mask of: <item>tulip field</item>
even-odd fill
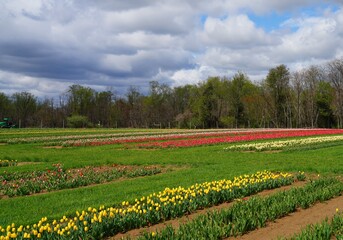
[[[301,146],[312,146],[318,143],[323,143],[338,142],[343,141],[343,135],[339,135],[337,136],[331,136],[313,137],[298,139],[287,140],[267,141],[269,142],[255,143],[239,144],[231,146],[226,148],[228,150],[252,150],[256,151],[277,150],[294,147]]]
[[[288,232],[276,232],[273,238],[263,239],[343,239],[343,129],[129,129],[100,129],[0,129],[0,239],[238,239],[243,236],[247,239],[265,229],[271,234],[270,223],[277,224],[273,231],[290,228]],[[280,225],[285,217],[296,219],[304,209],[315,214],[296,231],[288,224]],[[330,209],[318,214],[316,206],[320,202],[325,203]]]

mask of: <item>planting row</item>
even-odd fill
[[[267,222],[273,221],[296,211],[297,208],[307,208],[319,201],[325,201],[343,193],[343,183],[336,179],[319,179],[308,184],[302,188],[294,188],[290,190],[277,193],[266,198],[256,197],[251,198],[246,201],[237,201],[231,208],[218,211],[213,211],[206,214],[200,215],[193,220],[183,224],[176,228],[170,225],[157,232],[145,232],[139,239],[171,239],[191,239],[188,237],[192,235],[192,239],[221,239],[229,237],[235,237],[246,233],[255,229],[265,227]],[[331,239],[329,238],[305,238],[308,239]],[[340,218],[335,224],[343,223]]]
[[[290,240],[297,240],[318,239],[338,239],[342,240],[343,238],[343,212],[339,212],[338,208],[336,211],[337,212],[330,222],[326,219],[320,223],[319,224],[309,225],[298,234],[294,235]]]
[[[227,150],[251,150],[255,151],[276,150],[284,149],[286,148],[298,146],[310,145],[314,144],[332,142],[343,141],[343,135],[339,135],[337,136],[327,136],[313,137],[301,139],[295,139],[265,142],[261,143],[255,143],[245,144],[235,145],[225,148]]]
[[[109,133],[93,134],[73,135],[51,136],[29,137],[25,137],[5,139],[0,139],[0,142],[9,144],[28,143],[53,142],[61,143],[60,141],[72,140],[87,139],[96,139],[94,140],[105,138],[115,138],[130,137],[139,136],[160,135],[179,134],[188,132],[191,133],[195,133],[199,132],[199,133],[228,131],[228,130],[223,129],[211,130],[202,130],[172,130],[144,132],[127,132]],[[68,142],[64,143],[68,145]]]
[[[215,138],[203,138],[189,139],[174,141],[173,140],[161,142],[152,142],[140,144],[136,145],[141,148],[153,148],[160,147],[158,148],[179,147],[188,147],[204,145],[212,145],[224,143],[237,142],[250,141],[268,139],[286,138],[293,137],[300,137],[318,135],[324,135],[343,134],[343,130],[339,129],[317,129],[313,130],[293,130],[270,132],[254,132],[243,134],[231,136],[227,136]]]
[[[286,173],[272,173],[267,171],[263,171],[255,174],[236,177],[232,180],[223,180],[196,184],[188,188],[179,187],[175,188],[167,188],[163,191],[139,198],[134,201],[123,201],[121,205],[107,208],[103,206],[98,209],[91,207],[81,212],[77,211],[74,216],[64,217],[58,220],[48,221],[46,217],[42,218],[37,224],[26,226],[18,226],[14,223],[6,227],[0,227],[0,239],[6,239],[5,237],[12,237],[20,239],[28,238],[61,239],[100,239],[106,236],[110,236],[133,229],[154,224],[161,221],[181,216],[201,208],[207,207],[253,194],[266,189],[270,189],[290,184],[295,180],[293,175]],[[303,174],[299,172],[298,177],[303,178]]]
[[[17,160],[0,160],[0,167],[17,166],[15,165],[19,164],[17,162]]]
[[[58,144],[64,146],[75,146],[73,147],[82,146],[95,146],[115,144],[134,143],[157,141],[175,140],[182,139],[206,138],[213,137],[224,136],[247,135],[253,134],[257,132],[261,134],[269,132],[282,132],[286,130],[276,131],[277,130],[252,131],[247,131],[243,130],[239,131],[231,131],[233,130],[225,131],[221,131],[217,130],[213,131],[207,131],[203,130],[196,132],[186,132],[167,134],[161,134],[138,136],[121,137],[107,138],[99,138],[81,139],[65,141]]]
[[[23,172],[5,173],[0,175],[0,198],[6,196],[11,197],[16,196],[27,195],[47,191],[51,191],[70,188],[74,188],[82,186],[86,186],[92,184],[97,184],[112,181],[119,178],[124,177],[128,178],[142,176],[152,175],[160,173],[162,170],[156,167],[114,166],[88,167],[77,169],[65,170],[61,164],[54,164],[52,169],[48,169],[44,171]]]
[[[53,142],[69,140],[88,139],[93,138],[91,139],[104,138],[120,137],[135,136],[145,135],[156,134],[163,134],[160,132],[136,132],[132,133],[128,132],[130,133],[106,133],[98,134],[76,135],[71,135],[55,136],[33,137],[25,137],[19,138],[5,139],[0,142],[2,142],[10,144],[27,143]],[[169,133],[164,133],[167,134]]]
[[[17,138],[6,140],[9,143],[29,143],[42,142],[46,145],[73,146],[94,146],[114,144],[135,143],[139,143],[150,142],[143,144],[139,144],[139,147],[170,147],[191,146],[213,144],[226,142],[245,141],[260,139],[266,139],[299,136],[304,136],[328,134],[336,134],[343,133],[343,130],[315,129],[310,130],[296,129],[288,129],[248,130],[242,130],[236,131],[221,129],[216,130],[191,130],[185,131],[151,132],[119,133],[101,134],[83,135],[61,136],[40,137],[24,138]]]

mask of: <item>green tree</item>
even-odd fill
[[[171,88],[166,84],[160,84],[156,81],[150,81],[150,95],[145,98],[146,116],[150,126],[155,127],[167,127],[174,119],[175,115],[173,106],[176,104],[173,100],[173,92]]]
[[[330,128],[334,127],[335,123],[335,120],[333,112],[332,107],[334,96],[334,90],[331,86],[329,82],[321,81],[320,80],[316,93],[316,103],[318,110],[318,127],[326,128]]]
[[[242,100],[244,107],[244,126],[251,127],[262,127],[265,113],[263,108],[264,104],[263,98],[260,87],[254,84],[247,78],[247,80],[244,85],[243,89],[243,93]]]
[[[302,98],[305,87],[304,82],[305,82],[304,77],[305,79],[305,71],[301,70],[303,71],[298,71],[293,73],[291,77],[291,99],[294,110],[294,114],[295,126],[298,127],[304,126],[305,122],[305,116],[304,109],[302,106]]]
[[[78,115],[87,116],[93,123],[97,120],[95,114],[94,116],[95,98],[95,91],[92,89],[88,87],[84,87],[80,85],[72,85],[67,92],[68,94],[68,104],[70,111],[72,115]]]
[[[92,125],[88,120],[87,116],[75,115],[73,115],[67,118],[67,126],[73,128],[82,128],[91,127]]]
[[[194,126],[195,123],[199,121],[197,116],[198,114],[197,102],[199,98],[199,90],[197,85],[188,85],[176,87],[173,89],[172,98],[173,98],[174,120],[176,121],[179,128],[188,128]]]
[[[209,77],[200,87],[200,96],[198,101],[199,121],[205,128],[213,128],[219,126],[219,121],[222,115],[223,99],[224,95],[222,90],[223,82],[219,77]]]
[[[252,104],[249,98],[253,91],[253,85],[250,81],[247,75],[241,72],[237,72],[239,73],[235,74],[230,83],[228,91],[230,99],[231,116],[233,116],[235,123],[235,127],[243,126],[249,121],[248,117],[249,113],[248,110],[251,110],[251,107],[248,107],[248,104]]]
[[[288,68],[284,65],[280,65],[276,67],[271,69],[270,69],[266,79],[267,93],[269,96],[267,100],[269,107],[270,114],[272,118],[271,119],[275,127],[288,127],[288,121],[290,117],[290,106],[287,104],[289,100],[289,90],[290,73]]]

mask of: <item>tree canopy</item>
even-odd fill
[[[343,128],[343,60],[334,60],[322,66],[313,66],[291,73],[286,65],[280,65],[270,69],[265,79],[261,82],[252,82],[244,72],[238,72],[231,78],[213,76],[197,84],[173,87],[151,80],[149,94],[144,96],[136,86],[129,86],[125,97],[118,97],[111,91],[104,91],[98,92],[91,88],[79,85],[72,85],[57,99],[39,99],[29,92],[17,92],[10,96],[0,92],[0,118],[9,117],[18,124],[19,121],[22,127],[64,127],[68,126],[89,127],[147,127],[166,128],[170,127],[197,128],[209,128],[228,127],[232,128],[249,127],[338,127]]]

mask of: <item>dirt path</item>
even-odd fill
[[[240,237],[236,238],[226,238],[232,240],[253,240],[262,239],[266,240],[271,239],[276,239],[279,237],[292,237],[296,233],[300,233],[303,228],[310,224],[320,223],[322,221],[327,217],[329,219],[333,217],[336,212],[337,208],[341,210],[343,209],[343,195],[322,203],[318,203],[311,207],[307,209],[300,209],[296,212],[292,213],[287,216],[277,220],[274,222],[268,223],[266,227],[255,230]]]
[[[112,237],[111,237],[107,239],[115,240],[124,238],[128,236],[132,238],[138,237],[141,233],[146,231],[148,232],[155,231],[155,232],[162,229],[166,227],[166,225],[171,225],[175,228],[176,228],[181,224],[193,219],[197,216],[201,214],[205,214],[207,211],[218,210],[222,209],[227,208],[233,205],[234,202],[230,202],[228,203],[224,203],[210,208],[202,209],[204,210],[199,210],[192,214],[179,218],[171,220],[158,224],[152,226],[139,229],[134,229],[127,232],[123,234],[118,234]],[[296,182],[291,185],[282,187],[275,189],[269,190],[265,190],[255,195],[250,196],[243,199],[248,199],[253,196],[264,196],[272,194],[281,191],[287,190],[293,187],[299,187],[304,186],[306,182]]]

